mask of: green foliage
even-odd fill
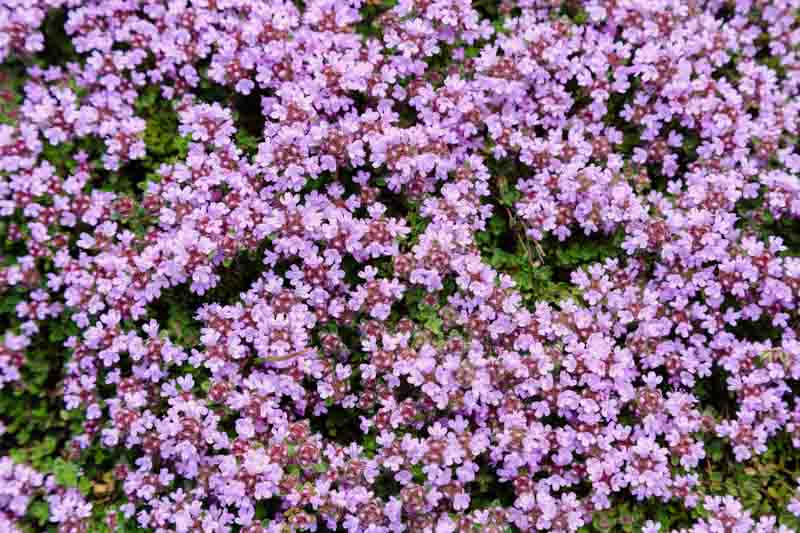
[[[356,29],[360,34],[366,37],[380,37],[383,32],[378,21],[378,17],[398,4],[398,0],[367,0],[361,9],[361,21],[357,24]]]
[[[160,97],[158,87],[151,86],[144,90],[140,95],[136,103],[136,112],[146,120],[144,138],[148,157],[146,166],[153,166],[160,163],[184,158],[188,147],[188,139],[178,135],[178,115],[174,109],[172,101]]]
[[[341,444],[346,445],[356,442],[360,442],[363,434],[360,428],[358,416],[355,415],[355,410],[347,409],[337,405],[330,406],[325,414],[310,419],[312,429],[321,433],[325,438]]]
[[[80,419],[77,415],[69,414],[62,410],[62,400],[59,394],[60,376],[68,354],[62,346],[64,338],[73,332],[74,325],[65,319],[50,321],[42,327],[43,331],[26,350],[26,359],[22,370],[23,378],[22,383],[0,395],[0,419],[7,424],[7,433],[0,438],[2,447],[28,459],[34,466],[42,465],[46,460],[67,438],[71,431],[79,429]],[[1,300],[0,313],[4,312],[18,300],[13,294]]]
[[[595,234],[589,237],[582,234],[575,235],[561,244],[552,243],[547,249],[555,251],[555,256],[552,260],[553,266],[571,270],[597,262],[601,262],[607,258],[619,256],[622,252],[621,245],[625,235],[621,230],[611,235]]]
[[[499,479],[493,468],[489,467],[488,463],[479,464],[479,469],[475,481],[470,484],[471,504],[474,508],[483,509],[498,506],[509,506],[513,504],[515,497],[512,483],[508,481],[504,482]]]
[[[518,289],[527,303],[532,304],[536,301],[545,301],[556,303],[566,298],[577,295],[567,280],[556,279],[558,268],[564,265],[554,263],[552,255],[545,255],[542,247],[528,238],[520,224],[516,223],[508,209],[497,210],[490,219],[486,230],[476,235],[476,241],[484,259],[498,272],[510,275],[515,282]]]

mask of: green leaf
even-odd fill
[[[36,501],[31,503],[27,510],[28,515],[35,519],[40,526],[45,524],[48,522],[49,514],[49,507],[47,503],[43,501]]]
[[[79,466],[73,463],[67,462],[59,458],[54,462],[53,469],[53,473],[58,484],[67,487],[78,488],[78,477],[80,473],[80,470]]]

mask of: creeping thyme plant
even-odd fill
[[[0,0],[0,532],[504,532],[787,533],[800,530],[800,152],[800,0],[473,0]]]

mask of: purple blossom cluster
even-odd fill
[[[342,528],[359,532],[576,531],[619,497],[700,506],[707,516],[688,532],[789,532],[772,516],[754,517],[732,496],[708,494],[698,479],[709,438],[721,439],[740,463],[765,452],[770,441],[788,432],[800,448],[800,342],[797,338],[800,263],[779,234],[765,229],[800,218],[800,155],[795,150],[800,118],[800,2],[794,0],[725,2],[592,0],[581,4],[586,20],[578,23],[561,16],[559,1],[527,0],[502,3],[503,23],[496,26],[465,0],[401,0],[368,21],[361,0],[310,0],[301,8],[282,0],[116,1],[3,0],[0,4],[0,58],[23,60],[45,46],[40,26],[49,9],[65,8],[67,33],[81,60],[58,66],[30,66],[16,122],[0,125],[0,208],[8,239],[26,250],[0,271],[0,286],[25,295],[0,348],[0,387],[18,384],[27,346],[48,320],[67,315],[80,330],[63,347],[71,353],[62,390],[66,408],[85,411],[85,432],[73,442],[77,453],[97,442],[136,459],[114,470],[127,499],[123,515],[154,531],[271,532]],[[496,211],[497,161],[520,168],[511,212],[533,247],[581,236],[623,235],[621,255],[572,272],[574,299],[528,302],[511,276],[496,269],[482,256],[476,238]],[[137,115],[136,100],[152,85],[175,107],[187,155],[163,164],[140,196],[104,188],[103,178],[146,156],[145,119]],[[203,298],[225,283],[225,267],[244,251],[260,253],[258,278],[232,301],[206,301],[195,311],[201,334],[195,344],[180,343],[154,316],[157,304],[180,286]],[[24,513],[31,493],[46,485],[40,475],[1,459],[0,520],[13,521]],[[209,83],[241,97],[258,96],[264,126],[258,147],[249,154],[237,141],[241,118],[233,107],[203,96]],[[373,443],[338,441],[313,422],[336,409],[350,414]],[[514,492],[510,505],[477,506],[473,500],[479,475],[487,472]],[[82,140],[102,142],[101,165],[76,148],[69,169],[58,167],[45,156],[47,146],[79,145]],[[70,522],[88,516],[88,505],[73,491],[50,497],[51,519]],[[734,407],[729,413],[708,412],[697,392],[719,378]],[[441,320],[436,335],[406,312],[408,297],[417,290]],[[417,206],[422,225],[390,201]],[[257,514],[269,502],[276,509],[266,522]],[[769,339],[749,332],[755,328],[776,332]],[[371,22],[379,33],[356,31]]]
[[[11,533],[22,533],[23,530],[17,527],[17,521],[24,516],[34,498],[39,497],[45,498],[50,508],[50,521],[58,524],[58,533],[82,533],[86,531],[85,520],[90,514],[92,507],[76,488],[67,489],[57,486],[54,476],[45,476],[24,464],[17,464],[7,457],[1,457],[0,462],[0,531]]]

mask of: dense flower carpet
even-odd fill
[[[444,533],[581,532],[788,533],[800,531],[800,150],[800,0],[475,0],[0,0],[0,532],[285,532]]]

